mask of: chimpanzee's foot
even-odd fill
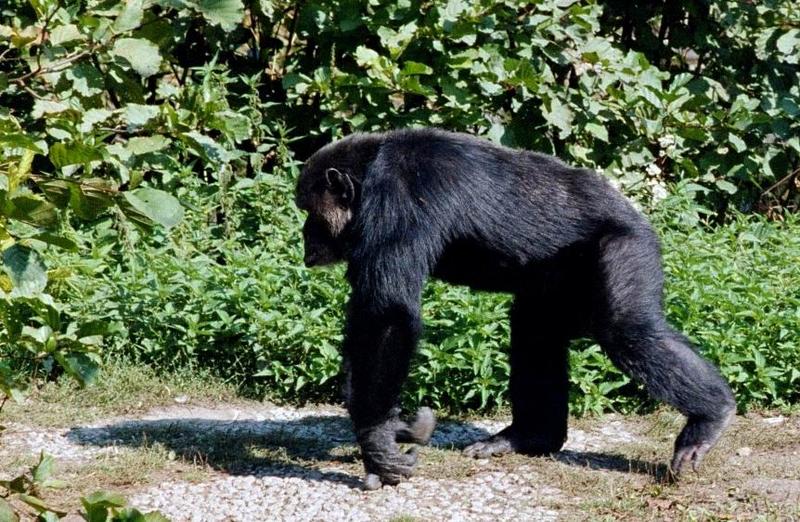
[[[413,448],[403,454],[395,449],[383,448],[377,451],[370,451],[366,449],[362,449],[365,465],[366,475],[364,481],[364,487],[368,490],[378,489],[384,485],[396,485],[412,476],[418,459],[417,449]]]
[[[436,422],[435,416],[433,412],[430,408],[424,407],[418,410],[415,419],[409,424],[401,421],[401,423],[397,430],[396,437],[396,441],[402,443],[413,443],[421,445],[427,445],[435,428]]]
[[[712,448],[735,415],[735,407],[722,414],[721,418],[711,420],[707,419],[689,418],[686,425],[676,439],[674,453],[670,468],[673,474],[677,476],[691,464],[692,470],[696,472],[707,452]]]
[[[412,448],[408,451],[402,453],[396,441],[402,432],[407,438],[416,437],[424,438],[428,430],[432,431],[433,422],[429,427],[427,421],[431,420],[424,411],[417,414],[423,418],[418,428],[416,419],[411,425],[399,419],[399,409],[395,408],[384,422],[368,428],[356,431],[356,438],[361,448],[366,474],[364,482],[365,489],[372,490],[377,489],[384,485],[395,485],[412,476],[417,462],[417,448]]]
[[[486,458],[513,452],[521,453],[534,456],[551,454],[560,450],[566,440],[566,436],[546,436],[527,433],[522,434],[512,425],[484,440],[474,443],[463,450],[465,456],[476,458]]]

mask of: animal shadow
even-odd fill
[[[352,488],[361,488],[359,455],[349,418],[339,415],[308,415],[297,419],[261,420],[249,419],[235,420],[196,418],[175,418],[126,420],[101,426],[73,427],[65,436],[74,443],[87,446],[144,448],[161,446],[184,461],[205,465],[228,474],[261,477],[268,476],[340,483]],[[667,473],[654,464],[630,459],[620,455],[564,450],[552,456],[558,461],[569,465],[615,471],[646,473],[657,477]],[[429,445],[441,449],[459,450],[471,443],[489,436],[487,429],[467,422],[449,420],[438,423]]]

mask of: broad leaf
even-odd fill
[[[134,137],[129,140],[126,147],[127,151],[135,155],[145,154],[159,151],[167,147],[170,143],[169,139],[161,135],[152,135],[154,136],[140,137]]]
[[[90,109],[83,114],[82,122],[79,127],[81,131],[86,133],[90,132],[95,124],[105,121],[113,115],[112,111],[105,109]]]
[[[43,292],[47,284],[47,273],[36,251],[22,245],[16,244],[3,251],[3,265],[4,269],[11,279],[14,287],[14,292],[20,295],[27,296],[34,296]]]
[[[178,224],[183,218],[183,208],[175,197],[163,191],[145,187],[129,192],[123,194],[124,200],[139,214],[143,215],[148,219],[165,227],[170,228]],[[121,206],[122,211],[129,215],[125,207]]]
[[[13,206],[8,209],[8,216],[15,219],[35,225],[45,227],[51,227],[58,223],[58,214],[54,205],[39,196],[31,194],[27,194],[13,198],[10,202]]]
[[[33,479],[35,483],[41,483],[51,476],[53,472],[55,464],[55,460],[52,456],[41,453],[39,461],[31,470]]]
[[[595,122],[591,122],[586,124],[586,130],[594,136],[599,139],[607,143],[609,139],[607,130],[604,125]]]
[[[63,236],[50,232],[42,232],[44,233],[36,234],[30,238],[36,240],[74,252],[78,250],[78,245],[72,240]]]
[[[241,0],[199,0],[197,3],[197,8],[210,23],[218,25],[225,31],[232,31],[237,25],[241,23],[244,17],[244,6]]]
[[[747,150],[747,146],[745,142],[738,136],[729,132],[728,139],[729,143],[732,145],[737,152],[742,152]]]
[[[777,49],[784,54],[791,54],[800,50],[800,29],[791,29],[777,39],[776,44]]]
[[[402,71],[402,74],[407,75],[429,75],[433,73],[433,69],[430,67],[422,63],[411,61],[405,61]]]
[[[132,38],[122,38],[115,42],[112,52],[115,55],[125,59],[136,72],[143,77],[149,77],[157,72],[161,63],[161,57],[157,46],[148,40]]]
[[[724,179],[720,179],[715,181],[715,185],[720,189],[725,192],[729,194],[733,194],[737,192],[737,187],[732,183]]]
[[[95,219],[108,208],[113,205],[113,198],[117,193],[114,187],[110,181],[100,178],[89,178],[83,180],[79,183],[69,183],[70,187],[70,199],[69,204],[71,209],[80,217],[84,219]]]
[[[201,156],[210,161],[217,163],[226,163],[230,161],[231,157],[230,153],[216,141],[196,131],[192,131],[185,134],[186,137],[190,139],[190,143],[193,147]]]
[[[563,139],[570,135],[572,122],[574,115],[568,106],[564,105],[557,99],[552,99],[549,105],[549,110],[545,105],[542,112],[544,117],[550,124],[559,129],[559,138]]]
[[[85,508],[88,505],[92,506],[113,507],[123,507],[126,503],[124,497],[118,493],[114,493],[100,490],[80,499]]]
[[[53,354],[55,358],[62,367],[83,386],[93,384],[96,380],[99,373],[99,364],[88,354],[76,352],[65,354],[58,352]]]
[[[7,522],[19,522],[19,518],[9,503],[0,496],[0,521]]]
[[[56,167],[62,167],[75,164],[85,164],[92,161],[102,160],[102,156],[98,150],[90,146],[75,142],[67,144],[61,143],[57,143],[52,146],[49,153],[50,159]]]
[[[45,511],[47,512],[40,513],[37,522],[57,522],[61,520],[61,517],[57,514],[51,511]]]
[[[142,0],[127,0],[124,4],[124,8],[116,20],[113,27],[115,32],[119,33],[131,30],[137,27],[141,24],[143,16],[143,4]]]
[[[56,510],[51,507],[41,499],[35,496],[27,494],[20,494],[17,498],[33,508],[37,511],[41,513],[48,512],[52,512],[57,515],[63,516],[67,513],[60,511]]]
[[[157,116],[159,110],[157,106],[130,103],[126,105],[124,113],[126,119],[129,126],[134,127],[140,127],[145,125],[149,121]]]

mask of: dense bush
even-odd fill
[[[300,268],[299,215],[291,206],[291,185],[300,158],[331,137],[355,131],[430,124],[478,133],[505,144],[555,153],[569,161],[602,170],[645,208],[658,209],[672,277],[669,314],[735,378],[741,401],[774,405],[797,400],[797,352],[786,341],[798,333],[792,259],[797,259],[796,219],[782,215],[797,206],[800,158],[800,11],[792,0],[639,3],[635,11],[613,2],[548,0],[528,2],[474,0],[370,2],[331,0],[303,2],[216,0],[7,0],[0,8],[0,242],[5,273],[0,279],[0,394],[15,394],[13,374],[56,375],[63,370],[87,383],[94,377],[101,347],[155,363],[208,365],[252,388],[287,398],[330,398],[334,388],[344,287],[339,272],[310,272]],[[500,403],[508,367],[501,352],[507,343],[507,297],[476,295],[432,283],[426,292],[427,333],[409,397],[445,406],[486,406]],[[633,388],[593,346],[573,353],[576,410],[633,406],[622,392]],[[788,221],[784,226],[734,216],[753,208]],[[731,223],[707,233],[687,225]]]
[[[320,112],[322,129],[374,130],[394,126],[433,124],[485,134],[501,143],[550,152],[580,164],[604,170],[619,180],[627,192],[658,199],[666,182],[689,178],[711,189],[703,198],[722,217],[730,203],[747,211],[757,203],[776,203],[775,193],[797,205],[796,179],[800,149],[800,67],[800,11],[792,0],[751,3],[734,1],[638,3],[633,10],[628,3],[548,0],[535,2],[450,0],[442,3],[398,2],[310,2],[297,13],[297,42],[287,62],[283,84],[296,109],[308,114],[308,132],[316,131]],[[767,191],[779,179],[784,183]]]
[[[118,325],[117,334],[108,340],[110,353],[138,354],[142,361],[161,366],[206,365],[255,393],[281,400],[335,400],[343,308],[347,290],[340,270],[305,270],[302,266],[302,242],[299,232],[302,216],[291,206],[292,175],[262,174],[253,186],[231,188],[229,195],[234,212],[226,223],[230,237],[219,238],[221,225],[202,227],[190,217],[169,236],[155,236],[152,249],[131,249],[115,269],[99,259],[118,247],[109,228],[92,230],[97,262],[75,256],[75,285],[63,288],[62,300],[72,303],[74,315]],[[800,353],[795,342],[800,334],[800,271],[792,261],[800,257],[800,221],[792,217],[781,225],[758,218],[742,218],[708,232],[675,222],[686,212],[690,196],[680,193],[665,200],[661,210],[653,216],[663,235],[668,284],[666,302],[670,320],[684,330],[730,379],[741,405],[782,405],[800,401]],[[423,311],[426,329],[408,387],[407,402],[455,409],[492,407],[506,402],[509,297],[471,292],[464,288],[430,282],[425,292]],[[573,411],[629,410],[640,406],[645,395],[612,365],[596,345],[580,341],[571,354]],[[198,198],[191,205],[205,207]]]

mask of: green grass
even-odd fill
[[[0,414],[0,422],[18,422],[30,425],[56,428],[85,424],[104,417],[139,413],[159,405],[174,404],[177,399],[181,401],[234,403],[239,400],[234,387],[210,375],[207,370],[178,369],[167,372],[160,372],[145,365],[137,365],[122,361],[106,361],[97,383],[82,388],[72,379],[64,377],[31,390],[23,403],[7,402]]]

